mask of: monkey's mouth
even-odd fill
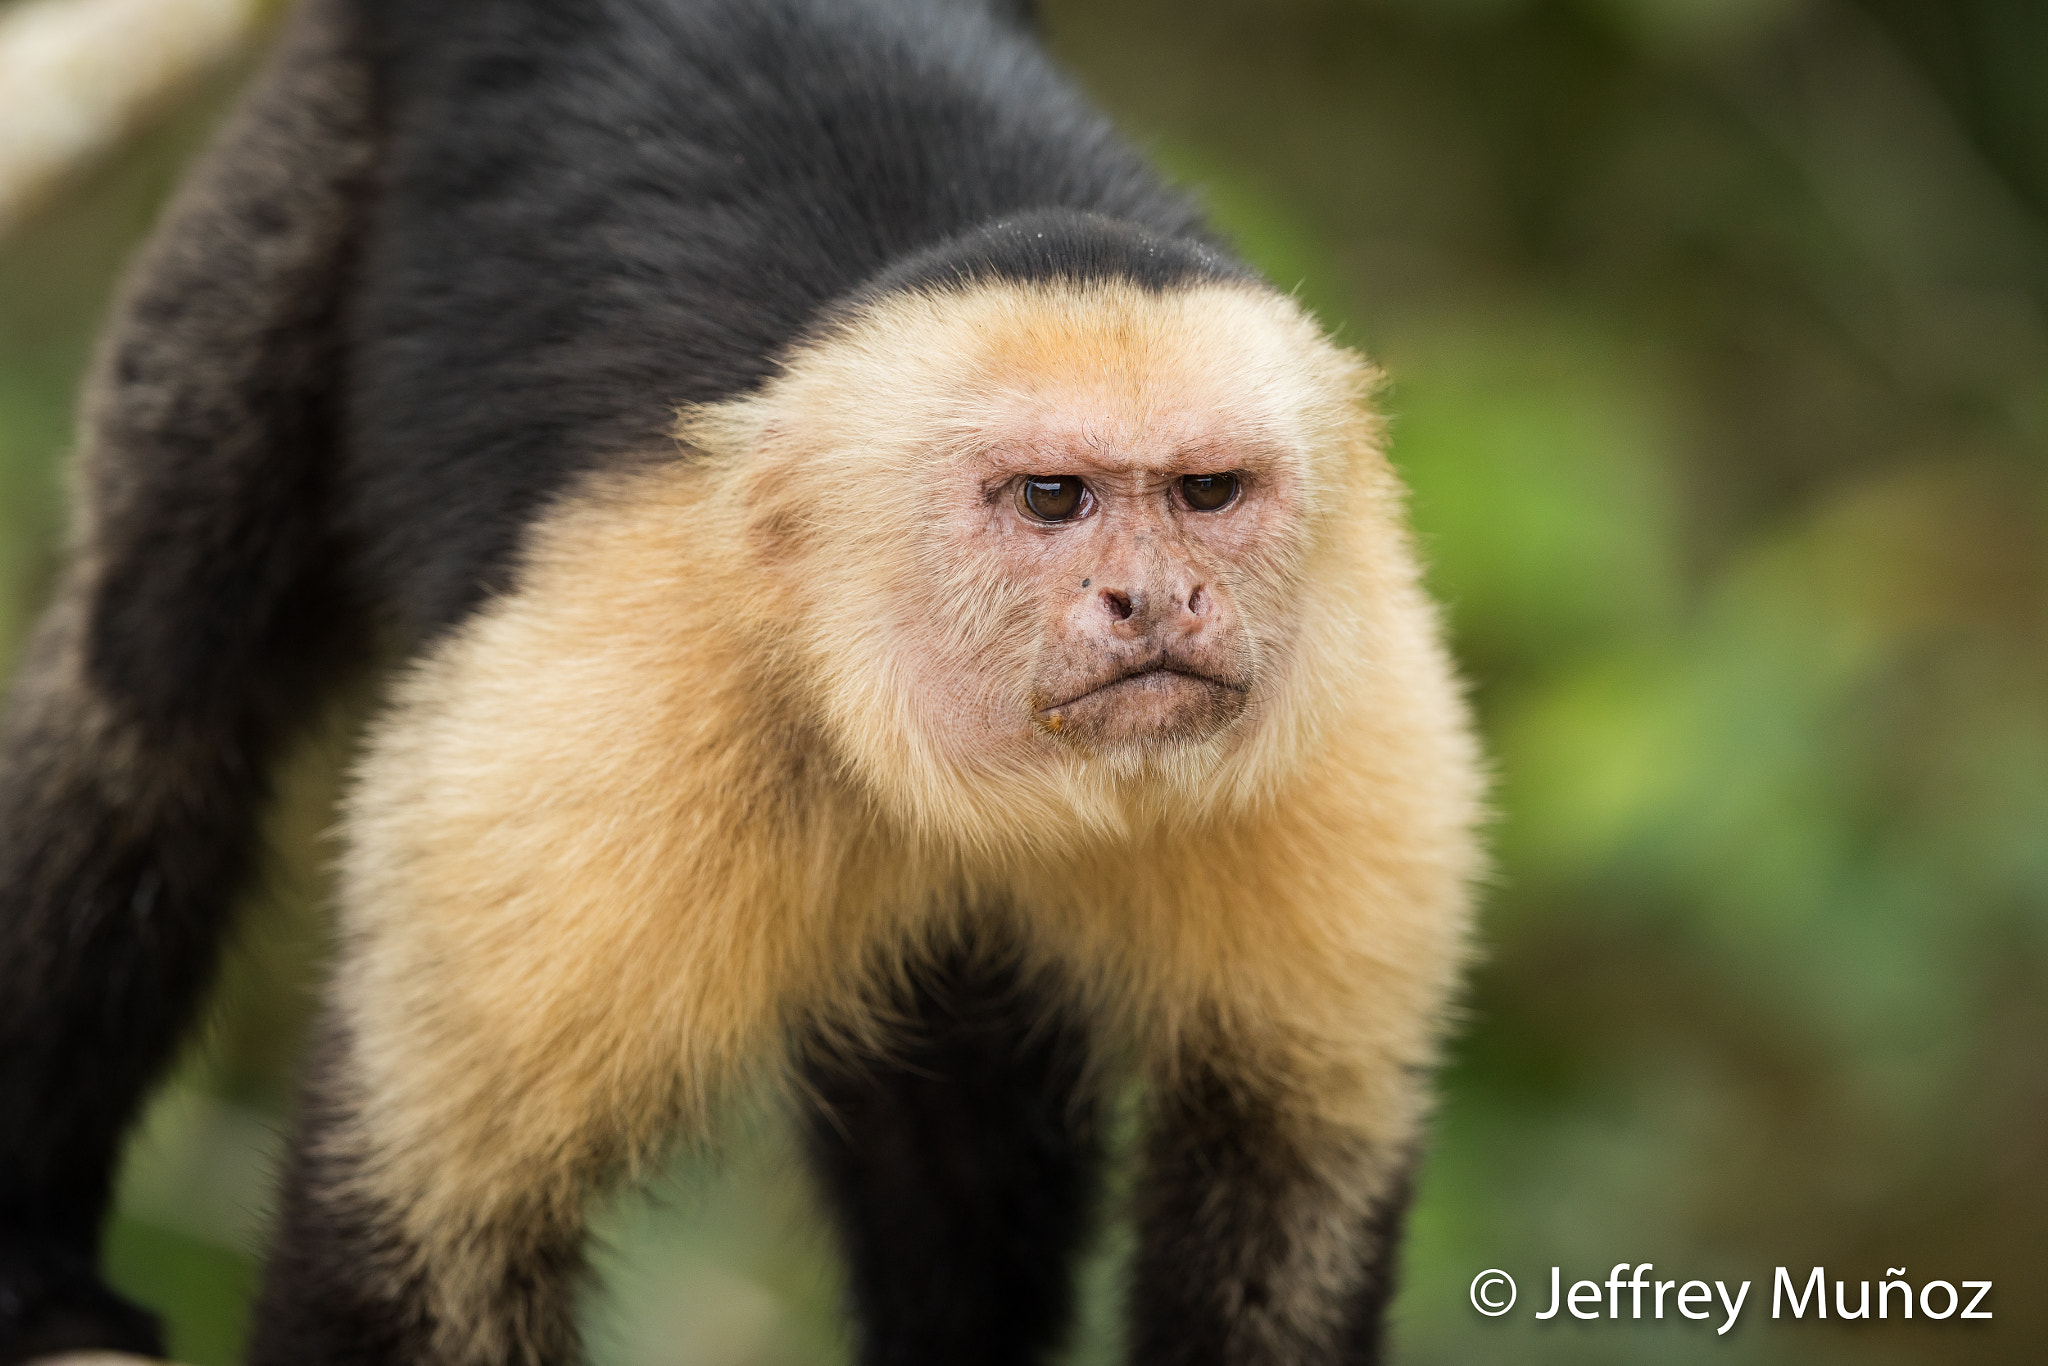
[[[1046,717],[1073,708],[1127,686],[1161,682],[1168,678],[1179,678],[1200,685],[1244,693],[1246,686],[1168,660],[1162,657],[1140,665],[1087,689],[1064,702],[1040,709],[1037,714]]]
[[[1041,729],[1060,737],[1094,745],[1134,741],[1201,738],[1226,724],[1243,710],[1249,686],[1161,655],[1096,684],[1059,703],[1037,709],[1033,716]]]

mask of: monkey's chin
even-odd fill
[[[1036,722],[1044,732],[1085,749],[1141,748],[1198,743],[1224,730],[1244,712],[1248,690],[1210,677],[1158,668],[1119,679],[1070,700],[1034,713]]]

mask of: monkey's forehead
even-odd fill
[[[790,431],[831,430],[865,451],[911,442],[958,451],[984,451],[1041,441],[1084,450],[1149,432],[1153,443],[1196,453],[1204,443],[1299,449],[1352,419],[1373,378],[1369,365],[1333,344],[1294,301],[1248,279],[1206,280],[1161,289],[1122,279],[989,280],[876,296],[792,353],[778,379],[726,410],[744,424]]]
[[[1206,407],[1159,411],[1137,411],[1111,403],[1076,403],[1055,409],[1019,415],[1014,421],[997,423],[988,440],[956,454],[990,476],[1000,478],[1023,474],[1069,474],[1106,478],[1129,477],[1142,483],[1181,475],[1250,470],[1269,473],[1287,467],[1291,452],[1260,424],[1245,420],[1241,414]]]

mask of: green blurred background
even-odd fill
[[[2048,1359],[2048,380],[2048,2],[2016,0],[1048,0],[1050,40],[1088,88],[1209,205],[1251,258],[1388,369],[1394,450],[1499,772],[1498,871],[1407,1256],[1394,1333],[1402,1362],[2036,1362]],[[347,742],[341,725],[295,765],[269,878],[212,1023],[136,1143],[109,1252],[117,1280],[167,1310],[178,1355],[197,1366],[234,1358],[260,1244],[287,1074],[318,977],[326,807]],[[722,1170],[690,1168],[610,1212],[590,1328],[600,1366],[841,1362],[835,1272],[778,1124],[739,1121]],[[242,75],[226,72],[0,245],[0,652],[16,643],[54,571],[75,380],[121,264]],[[1775,1266],[1847,1280],[1995,1279],[1992,1323],[1772,1323],[1767,1302]],[[1553,1265],[1594,1280],[1623,1259],[1685,1278],[1755,1281],[1740,1323],[1536,1323]],[[1117,1223],[1107,1221],[1075,1362],[1114,1360]],[[1468,1307],[1467,1282],[1492,1266],[1521,1280],[1522,1303],[1496,1321]]]

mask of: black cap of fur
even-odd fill
[[[1255,279],[1248,269],[1207,242],[1184,236],[1170,236],[1136,223],[1082,210],[1055,208],[1002,217],[903,259],[881,274],[855,297],[860,300],[902,290],[941,288],[996,282],[1123,281],[1154,291],[1210,282]]]
[[[893,293],[945,291],[995,283],[1124,282],[1154,292],[1212,282],[1257,280],[1249,269],[1205,240],[1190,236],[1166,234],[1133,222],[1083,210],[1052,208],[1001,217],[903,258],[865,284],[822,318],[817,331],[829,330],[833,322]]]

